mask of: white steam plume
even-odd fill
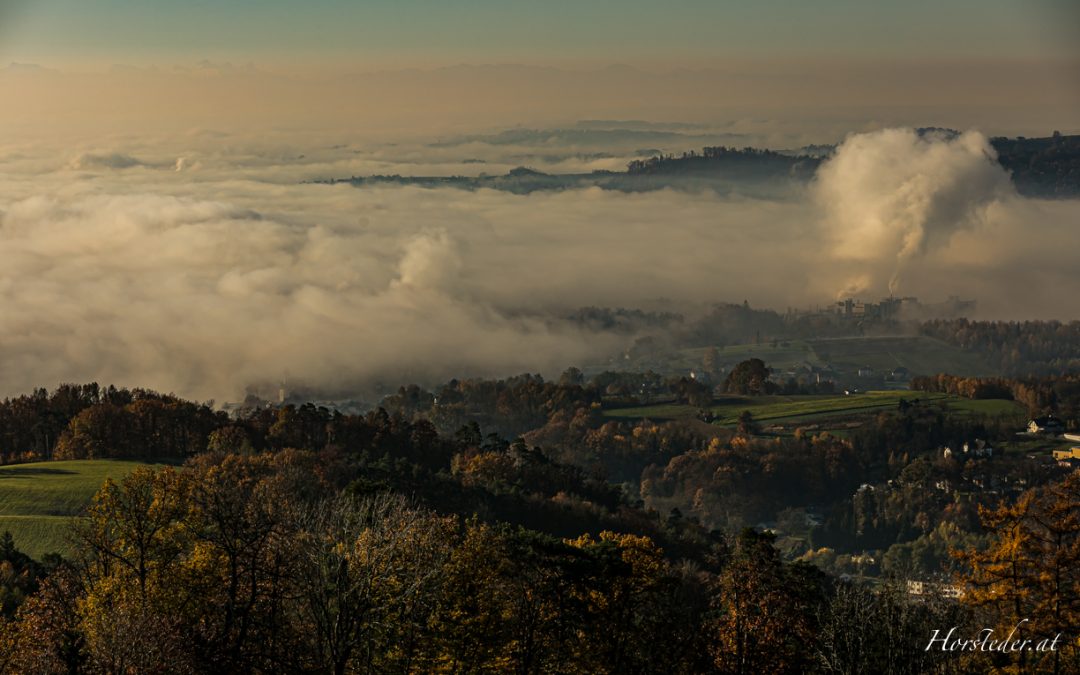
[[[912,129],[888,129],[872,133],[851,135],[838,148],[835,155],[820,168],[816,186],[817,196],[825,208],[836,258],[865,263],[871,268],[862,277],[847,282],[844,286],[865,290],[872,285],[880,292],[882,275],[888,274],[888,292],[897,292],[905,267],[931,249],[944,246],[955,233],[979,222],[990,204],[1014,193],[1006,172],[996,163],[996,154],[983,135],[973,130],[953,137],[936,131],[921,135]]]

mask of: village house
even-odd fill
[[[889,373],[888,378],[893,381],[905,382],[910,379],[910,372],[905,366],[897,366]]]
[[[960,599],[963,595],[963,589],[959,584],[944,583],[932,581],[916,580],[909,580],[907,583],[907,590],[909,595],[918,598],[925,598],[931,596],[936,596],[951,599]]]
[[[980,439],[975,439],[974,443],[965,442],[963,446],[963,452],[972,456],[980,458],[988,458],[993,456],[993,448],[988,441]]]
[[[1061,434],[1064,430],[1064,425],[1059,419],[1049,414],[1048,416],[1035,418],[1029,421],[1028,428],[1029,432],[1035,434]]]
[[[958,458],[988,458],[993,456],[993,448],[989,442],[982,439],[975,439],[974,442],[965,442],[962,447],[960,453],[955,452],[949,447],[945,447],[942,451],[943,457],[948,458],[956,456]]]
[[[1060,465],[1067,468],[1080,468],[1080,446],[1075,446],[1068,449],[1053,450],[1053,459]]]

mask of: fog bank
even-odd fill
[[[592,189],[521,196],[498,192],[300,184],[288,177],[328,168],[340,154],[320,138],[293,137],[285,143],[203,132],[161,139],[138,137],[72,148],[28,143],[0,148],[0,304],[0,379],[5,396],[64,381],[98,381],[151,387],[201,399],[236,400],[250,382],[298,379],[334,392],[381,390],[407,381],[531,371],[555,376],[566,366],[599,362],[626,347],[628,336],[583,330],[559,318],[588,304],[700,313],[712,302],[735,301],[780,309],[829,303],[845,286],[869,300],[897,291],[935,301],[954,294],[977,299],[981,315],[996,318],[1071,318],[1080,316],[1080,282],[1072,252],[1080,245],[1080,201],[1031,201],[1015,196],[976,132],[951,140],[896,130],[850,137],[805,195],[779,201],[669,191],[628,195]],[[452,161],[418,142],[402,150],[421,162]],[[368,162],[387,149],[356,144],[348,161]]]

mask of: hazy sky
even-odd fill
[[[0,123],[10,133],[44,128],[51,134],[127,132],[150,128],[324,128],[430,134],[452,129],[558,125],[591,118],[638,119],[723,124],[756,119],[801,126],[805,140],[834,143],[846,133],[900,125],[976,128],[992,135],[1078,133],[1080,123],[1080,4],[1074,0],[910,0],[901,3],[864,0],[674,0],[662,3],[651,0],[459,0],[452,2],[424,0],[0,0],[0,99],[19,103],[0,107]]]
[[[121,63],[141,65],[209,58],[282,65],[308,63],[348,67],[445,64],[455,62],[643,62],[658,59],[669,64],[746,58],[791,59],[810,55],[858,58],[975,59],[1007,57],[1020,60],[1076,58],[1080,34],[1080,6],[1073,0],[908,0],[904,2],[861,0],[671,0],[663,3],[652,0],[454,0],[152,0],[0,0],[0,59],[63,66]]]

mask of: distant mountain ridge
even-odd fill
[[[591,187],[628,192],[650,191],[668,188],[692,190],[711,189],[721,193],[736,191],[759,196],[773,195],[812,180],[819,166],[832,154],[836,146],[816,145],[794,151],[777,151],[747,147],[708,146],[676,155],[658,154],[652,157],[631,161],[624,172],[608,171],[568,174],[549,174],[526,167],[518,167],[503,175],[453,176],[448,177],[385,175],[329,179],[314,181],[320,183],[348,183],[358,187],[381,184],[400,184],[434,188],[447,187],[470,190],[493,189],[519,194]],[[1053,136],[1038,138],[992,138],[990,142],[997,153],[999,162],[1010,174],[1018,192],[1023,196],[1043,198],[1080,198],[1080,135],[1065,135],[1055,132]],[[929,127],[916,130],[921,135],[939,135],[949,138],[960,134],[956,130]]]

